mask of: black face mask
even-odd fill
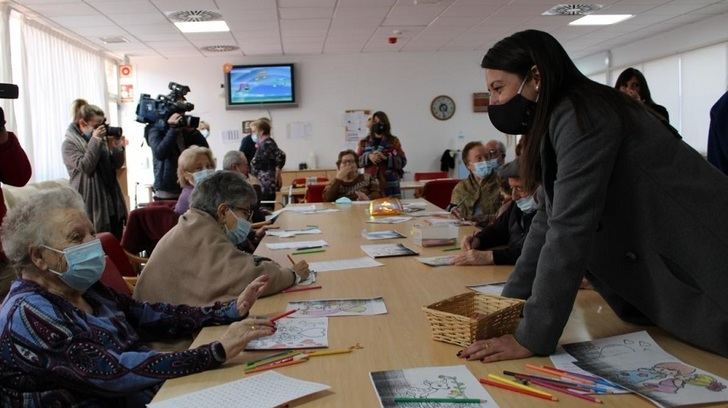
[[[521,95],[522,85],[517,94],[504,104],[498,105],[489,105],[488,110],[489,118],[494,127],[501,132],[512,135],[521,135],[526,133],[532,124],[537,103],[527,99]]]
[[[385,133],[386,129],[385,125],[381,123],[376,123],[372,125],[372,131],[376,134],[378,134],[382,135]]]

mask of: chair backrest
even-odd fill
[[[150,207],[165,206],[174,209],[177,203],[177,200],[156,200],[158,201],[153,201],[149,202],[146,206]]]
[[[323,191],[327,184],[325,183],[318,183],[316,184],[311,184],[306,187],[305,196],[305,203],[314,203],[323,202]]]
[[[301,187],[306,186],[308,179],[307,177],[300,177],[292,180],[291,184],[294,188],[297,187]],[[316,183],[328,183],[329,179],[327,177],[317,176],[316,177]]]
[[[174,210],[166,206],[141,207],[130,212],[127,220],[127,224],[122,236],[121,245],[123,249],[132,254],[138,254],[145,250],[148,257],[160,239],[171,229],[177,224],[179,215],[174,212]]]
[[[101,282],[108,287],[121,294],[130,296],[132,295],[131,291],[129,287],[122,277],[114,262],[107,256],[106,261],[105,268],[101,278]]]
[[[452,191],[458,183],[460,181],[456,179],[444,179],[442,180],[435,180],[429,181],[424,185],[422,195],[424,199],[441,208],[446,209],[450,202]]]
[[[416,172],[414,175],[414,181],[430,180],[447,178],[448,177],[448,173],[443,171],[438,171],[440,172]]]
[[[137,276],[131,264],[127,255],[124,251],[119,242],[113,234],[106,232],[96,233],[96,237],[100,239],[103,250],[107,256],[115,265],[117,269],[121,274],[123,276],[127,276],[132,277]]]

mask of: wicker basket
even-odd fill
[[[433,339],[465,347],[473,343],[477,339],[491,338],[515,332],[524,304],[521,300],[470,292],[451,297],[422,308],[432,328]]]

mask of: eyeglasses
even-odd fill
[[[242,218],[248,221],[250,221],[252,217],[253,213],[251,209],[250,208],[246,208],[234,207],[230,206],[230,207],[233,212],[233,213],[237,212],[242,214]]]
[[[356,164],[356,161],[354,160],[343,160],[339,163],[342,164]]]
[[[486,152],[486,157],[485,155],[486,160],[490,160],[499,158],[505,155],[498,150],[496,149],[491,149]]]

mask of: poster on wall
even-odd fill
[[[371,110],[346,110],[344,118],[345,132],[345,144],[351,147],[355,147],[359,141],[367,136],[368,132],[367,122],[371,113]]]

